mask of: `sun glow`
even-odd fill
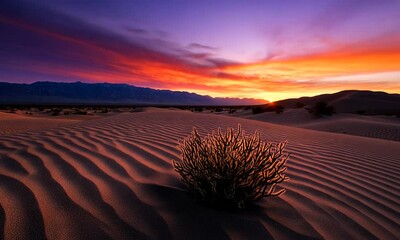
[[[349,19],[349,25],[343,22],[339,32],[332,21],[340,21],[340,19],[321,19],[310,26],[301,24],[308,21],[291,22],[284,18],[256,20],[251,21],[254,26],[238,23],[234,27],[228,20],[220,26],[194,22],[199,29],[189,28],[177,33],[182,39],[168,39],[167,34],[155,33],[148,29],[115,29],[111,32],[108,25],[101,27],[89,24],[78,17],[65,19],[62,14],[53,14],[61,19],[57,21],[39,17],[51,14],[52,10],[40,9],[45,13],[29,16],[19,16],[20,11],[12,12],[12,8],[0,17],[0,28],[3,27],[1,43],[4,50],[0,58],[0,80],[19,82],[13,79],[26,79],[31,82],[55,78],[71,82],[76,81],[124,83],[151,88],[188,91],[218,97],[258,98],[273,101],[287,98],[326,93],[349,89],[360,89],[379,90],[393,93],[400,92],[400,29],[397,22],[371,22],[369,17],[365,18],[363,23]],[[246,37],[239,37],[232,42],[232,38],[241,32],[240,26],[245,27]],[[388,17],[397,12],[392,5],[383,16]],[[269,20],[276,24],[276,29],[264,25]],[[306,34],[297,31],[297,28],[308,30]],[[205,27],[215,30],[204,34]],[[216,11],[219,21],[223,20],[219,15],[221,11]],[[170,30],[175,32],[176,26],[175,22]],[[329,31],[325,29],[324,24],[332,27]],[[260,12],[258,17],[265,16],[265,12]],[[363,28],[372,24],[377,24],[367,29]],[[254,32],[264,28],[258,35]],[[196,34],[188,34],[189,30]],[[80,28],[75,27],[79,23]]]

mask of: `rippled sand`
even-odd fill
[[[30,129],[0,134],[0,238],[11,239],[32,239],[36,238],[61,239],[227,239],[302,239],[306,238],[325,239],[398,239],[400,235],[400,142],[322,132],[277,125],[246,119],[170,110],[154,110],[138,113],[125,113],[108,117],[36,130]],[[184,191],[178,175],[172,168],[171,159],[178,160],[177,141],[189,134],[195,125],[203,135],[215,128],[236,127],[239,122],[247,132],[261,131],[263,139],[275,142],[289,140],[287,150],[291,153],[287,174],[291,180],[283,184],[288,190],[284,195],[259,201],[255,207],[246,211],[228,212],[211,209],[194,202]]]

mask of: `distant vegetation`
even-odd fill
[[[257,114],[267,112],[276,112],[278,114],[282,113],[284,111],[284,107],[280,105],[276,104],[268,104],[264,105],[256,106],[252,107],[252,112],[253,114]]]
[[[302,108],[306,105],[304,103],[300,102],[296,102],[296,108]]]
[[[318,118],[325,116],[331,116],[335,113],[335,109],[334,107],[329,105],[325,102],[317,102],[312,108],[308,109],[310,113],[314,115],[317,119]]]
[[[258,131],[253,135],[245,135],[239,124],[238,130],[229,127],[225,133],[219,129],[211,134],[202,139],[195,128],[191,135],[179,142],[179,148],[181,151],[182,157],[181,161],[173,161],[174,168],[180,174],[182,181],[186,184],[188,191],[194,195],[196,199],[211,205],[224,208],[243,208],[248,204],[268,196],[276,196],[281,194],[286,190],[282,189],[275,192],[275,187],[280,183],[287,179],[285,175],[286,168],[285,164],[289,156],[283,152],[287,142],[282,142],[276,145],[261,140]]]
[[[365,115],[366,113],[366,111],[364,110],[357,110],[356,113],[360,115]]]
[[[57,108],[53,108],[51,111],[51,115],[54,116],[58,116],[62,110],[63,109]]]
[[[10,113],[16,113],[17,111],[21,111],[27,115],[42,114],[46,114],[50,116],[69,115],[85,115],[102,114],[106,114],[110,112],[110,111],[115,112],[119,112],[123,111],[128,112],[139,112],[143,110],[143,107],[127,106],[119,106],[115,105],[107,106],[97,106],[99,105],[94,106],[74,105],[8,105],[10,106],[4,105],[0,105],[0,110],[4,110]]]
[[[212,113],[218,113],[227,112],[228,114],[232,114],[236,112],[240,109],[243,110],[248,110],[252,108],[252,106],[176,106],[176,108],[183,110],[189,110],[193,112],[199,112],[208,111]]]

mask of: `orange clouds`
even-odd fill
[[[327,92],[331,92],[348,89],[360,89],[381,90],[391,92],[400,92],[400,46],[392,45],[383,46],[378,48],[371,45],[358,46],[352,47],[348,47],[339,49],[328,52],[311,55],[275,60],[264,61],[248,64],[229,66],[224,69],[227,72],[248,76],[247,80],[249,84],[254,83],[257,97],[263,96],[273,100],[306,95],[310,95]],[[391,73],[399,77],[391,76],[389,80],[384,78],[389,76],[382,73]],[[364,75],[365,76],[356,78],[352,76]],[[264,89],[264,93],[260,92]]]
[[[105,30],[66,18],[62,25],[53,25],[42,19],[38,19],[36,23],[1,16],[6,38],[0,40],[6,50],[7,59],[0,61],[0,67],[14,70],[39,73],[51,80],[54,76],[71,81],[90,81],[120,83],[127,83],[139,86],[161,89],[181,90],[221,97],[237,97],[260,98],[274,101],[285,98],[312,95],[349,89],[383,90],[389,92],[400,92],[400,36],[387,36],[346,46],[332,43],[328,51],[314,54],[276,59],[264,60],[252,63],[233,63],[227,60],[215,59],[208,52],[195,52],[199,49],[205,51],[209,48],[202,46],[196,46],[196,50],[188,49],[157,39],[128,39]],[[13,36],[21,36],[17,40]],[[161,46],[154,46],[162,42]]]
[[[359,44],[355,47],[344,47],[328,52],[311,55],[275,60],[261,61],[257,63],[229,65],[222,67],[210,67],[206,68],[192,67],[182,67],[166,64],[161,64],[148,63],[143,65],[141,74],[147,75],[152,79],[163,79],[162,86],[176,90],[188,90],[216,96],[232,96],[262,98],[275,101],[280,99],[338,91],[348,89],[361,89],[380,90],[390,92],[400,92],[400,47],[392,44],[376,47],[376,42],[365,44]]]
[[[250,64],[238,65],[225,68],[227,71],[238,72],[246,72],[262,74],[267,74],[273,72],[285,74],[292,74],[300,79],[316,76],[319,77],[326,75],[330,76],[335,75],[374,72],[380,72],[400,70],[400,42],[398,46],[394,46],[390,48],[378,49],[360,49],[357,45],[355,49],[345,48],[322,53],[297,57],[289,58],[281,60],[270,60],[263,62],[259,62]],[[301,76],[296,76],[295,73],[301,73]]]

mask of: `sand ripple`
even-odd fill
[[[46,130],[7,134],[0,137],[0,238],[13,239],[231,239],[398,239],[400,235],[400,143],[398,142],[306,130],[243,119],[178,111],[155,110],[147,112],[124,114]],[[225,212],[207,208],[194,202],[185,193],[178,176],[171,167],[171,160],[180,158],[176,148],[177,140],[189,134],[194,125],[202,135],[218,127],[235,127],[239,122],[248,133],[259,129],[264,139],[276,142],[283,140],[289,140],[288,150],[291,154],[287,173],[291,180],[284,185],[288,190],[286,194],[258,202],[254,208],[244,212]]]

